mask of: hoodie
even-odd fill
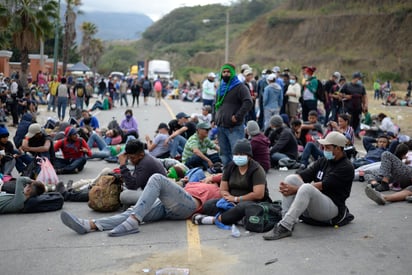
[[[250,142],[252,147],[253,159],[261,165],[266,172],[270,169],[270,154],[269,149],[270,145],[270,141],[263,133],[259,133],[251,138]]]

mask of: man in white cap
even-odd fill
[[[215,100],[216,92],[216,88],[215,77],[216,77],[215,73],[211,72],[210,72],[207,77],[207,79],[205,79],[202,85],[202,94],[203,106],[213,106]]]
[[[240,74],[237,75],[238,78],[240,82],[244,83],[246,78],[245,77],[244,72],[247,70],[252,71],[252,69],[248,64],[244,64],[242,65],[241,66],[241,70]]]
[[[287,176],[284,181],[280,183],[279,190],[282,194],[282,214],[283,218],[273,229],[262,237],[266,240],[275,240],[291,236],[293,228],[299,219],[305,220],[314,223],[330,225],[343,225],[353,220],[353,215],[350,214],[345,204],[346,200],[350,195],[352,184],[354,169],[350,161],[344,152],[344,147],[347,141],[346,137],[340,133],[335,131],[328,134],[325,139],[320,139],[319,143],[323,145],[324,151],[324,158],[320,158],[312,165],[299,173]]]

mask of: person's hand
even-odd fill
[[[283,196],[288,196],[296,194],[298,187],[294,185],[286,184],[288,183],[281,182],[279,186],[279,192],[282,193]]]
[[[169,137],[164,141],[164,145],[166,145],[170,142],[171,138]]]
[[[207,162],[209,167],[213,167],[214,164],[213,163],[209,158]]]
[[[125,165],[127,160],[127,154],[125,153],[118,155],[118,158],[120,166]]]
[[[87,153],[88,151],[88,149],[84,147],[82,147],[81,150],[82,152]]]
[[[235,115],[232,115],[231,120],[234,124],[235,123],[237,122],[236,116],[235,118]]]
[[[225,193],[224,195],[223,193],[223,198],[229,202],[233,202],[235,201],[235,197],[233,196],[229,193]]]
[[[145,139],[147,143],[148,141],[149,143],[150,139],[149,135],[145,135]]]

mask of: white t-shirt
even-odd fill
[[[203,82],[202,87],[202,98],[208,100],[214,100],[215,98],[216,93],[215,84],[214,82],[211,82],[207,79]]]

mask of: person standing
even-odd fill
[[[56,74],[55,76],[54,74],[53,79],[49,84],[49,93],[50,93],[47,110],[48,111],[53,110],[51,111],[55,112],[56,106],[56,98],[58,94],[58,88],[60,84],[58,81],[58,78]]]
[[[126,107],[128,107],[127,92],[128,87],[128,83],[127,83],[126,79],[123,79],[120,85],[119,91],[120,95],[120,106],[123,106],[123,99],[125,102]]]
[[[373,84],[374,96],[374,100],[379,100],[380,94],[380,89],[381,87],[380,82],[377,78]]]
[[[99,89],[98,96],[102,97],[101,98],[102,100],[104,95],[105,95],[107,87],[105,82],[103,77],[102,79],[101,77],[101,80],[98,85],[98,91]]]
[[[267,77],[269,85],[264,89],[263,100],[263,107],[265,120],[264,125],[266,130],[269,126],[269,121],[273,115],[279,115],[279,113],[283,103],[283,92],[281,87],[276,81],[276,74],[272,74]]]
[[[63,121],[65,118],[66,109],[68,104],[69,93],[69,89],[66,84],[66,78],[62,78],[61,80],[61,84],[58,86],[57,97],[57,103],[58,117],[60,121]]]
[[[232,152],[236,141],[244,137],[244,121],[247,114],[252,107],[252,100],[249,91],[245,85],[240,82],[236,75],[235,66],[232,64],[227,63],[222,66],[221,71],[221,84],[217,92],[217,97],[215,107],[216,112],[215,121],[218,128],[218,138],[220,150],[220,155],[224,166],[228,164],[233,158]]]
[[[360,130],[360,118],[363,111],[368,109],[368,101],[365,88],[362,84],[362,74],[359,72],[355,72],[352,77],[352,81],[344,85],[341,90],[342,96],[345,101],[345,112],[351,114],[352,118],[351,125],[355,132],[355,137],[360,138],[359,134]]]
[[[74,87],[74,94],[76,97],[76,104],[78,108],[83,109],[85,93],[85,85],[83,84],[83,80],[81,77],[77,79],[77,82]]]
[[[288,98],[287,106],[286,110],[289,117],[289,119],[295,119],[297,118],[299,102],[299,98],[301,97],[301,87],[299,83],[298,84],[298,79],[296,75],[290,75],[289,85],[286,94]]]
[[[152,90],[152,84],[146,75],[142,83],[142,85],[144,100],[144,105],[147,105],[149,95]]]
[[[216,75],[213,72],[209,73],[206,80],[205,79],[202,85],[202,92],[203,106],[213,106],[215,100],[216,90],[215,79]]]
[[[316,67],[308,66],[303,66],[302,68],[304,76],[304,82],[302,88],[303,103],[302,106],[302,119],[303,121],[307,121],[309,112],[313,110],[317,110],[317,100],[316,93],[318,86],[318,81],[315,75],[314,77],[313,75],[316,70]]]
[[[141,90],[141,86],[137,78],[136,79],[135,78],[131,87],[132,98],[133,98],[131,106],[133,107],[136,101],[137,108],[139,105],[139,98]]]

